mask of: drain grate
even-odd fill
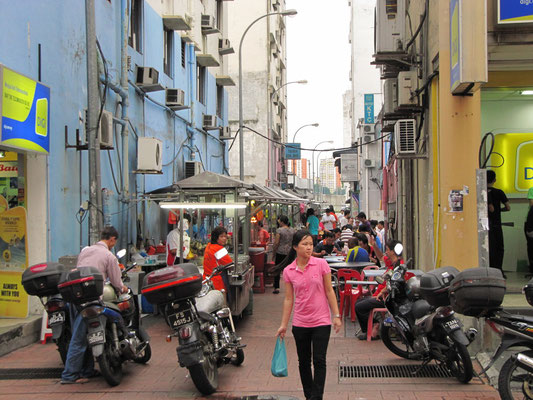
[[[420,368],[420,365],[410,364],[412,365],[378,365],[368,366],[354,365],[339,366],[339,379],[360,378],[452,378],[453,376],[449,371],[440,365],[432,364]]]
[[[14,368],[10,369],[0,369],[0,380],[8,380],[31,379],[57,379],[61,378],[62,368]]]

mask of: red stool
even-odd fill
[[[348,280],[356,280],[361,281],[360,273],[354,270],[344,269],[339,269],[337,272],[337,276],[340,283],[344,282],[344,290],[340,292],[340,300],[339,309],[341,316],[341,320],[346,315],[351,317],[351,321],[354,322],[356,318],[355,311],[355,304],[360,296],[361,296],[362,290],[360,286],[356,287],[352,287],[352,285],[345,283]]]
[[[373,321],[375,312],[376,313],[382,313],[382,315],[384,315],[389,311],[385,308],[375,308],[371,310],[368,321],[367,326],[367,341],[371,341],[372,339]]]
[[[265,293],[265,285],[264,276],[263,272],[257,272],[254,277],[254,281],[253,292],[256,293]]]

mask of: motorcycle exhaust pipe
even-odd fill
[[[512,356],[514,362],[519,366],[531,373],[533,373],[533,358],[527,356],[521,353]]]
[[[467,332],[466,331],[466,335],[470,343],[472,343],[475,339],[477,337],[478,333],[477,329],[473,328],[469,328]]]

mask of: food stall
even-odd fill
[[[242,181],[226,176],[210,172],[204,172],[197,175],[177,182],[170,186],[158,189],[144,195],[143,199],[157,202],[161,208],[168,209],[177,215],[189,214],[192,218],[191,233],[196,229],[195,246],[200,249],[197,263],[200,267],[203,254],[201,249],[209,240],[211,231],[217,226],[222,225],[226,228],[231,239],[227,246],[235,265],[228,272],[230,285],[229,296],[232,300],[230,306],[233,315],[241,315],[246,308],[250,311],[252,288],[254,281],[254,271],[249,259],[248,251],[250,243],[250,207],[249,192],[254,187]],[[183,232],[183,218],[178,218],[178,224],[181,237],[180,243],[184,243]],[[182,245],[179,256],[181,262],[189,262],[184,257]]]

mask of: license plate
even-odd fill
[[[65,313],[61,311],[62,312],[56,312],[52,313],[49,317],[49,325],[51,326],[59,324],[64,322],[65,320]]]
[[[447,332],[451,332],[461,328],[460,322],[456,319],[452,319],[452,320],[447,321],[443,324],[445,329]]]
[[[91,332],[87,335],[88,344],[91,345],[101,344],[105,342],[105,335],[103,330],[99,331]]]
[[[173,314],[170,314],[168,318],[169,322],[171,328],[177,328],[181,326],[192,322],[193,321],[193,317],[192,312],[190,308],[186,309],[184,309],[177,312]]]

